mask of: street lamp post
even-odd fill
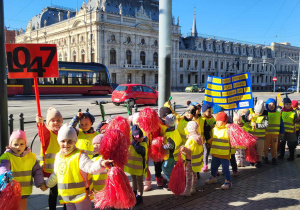
[[[299,85],[300,77],[300,52],[299,54],[298,58],[299,56],[298,61],[299,59],[298,65],[298,69],[297,82],[297,92],[299,95],[299,87],[300,83]]]

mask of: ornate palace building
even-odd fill
[[[83,3],[79,11],[56,6],[44,8],[41,13],[35,16],[29,21],[25,33],[21,28],[20,33],[16,38],[16,43],[48,43],[57,45],[59,61],[88,62],[97,62],[102,63],[108,67],[112,82],[120,84],[125,83],[137,83],[146,84],[153,87],[158,84],[158,56],[159,0],[89,0]],[[298,63],[300,48],[293,46],[288,43],[272,43],[268,46],[221,38],[204,36],[197,33],[195,14],[191,35],[183,37],[181,33],[179,19],[172,18],[172,47],[171,84],[173,90],[181,90],[188,85],[205,83],[207,75],[226,76],[243,72],[251,72],[253,90],[272,90],[273,84],[272,80],[275,70],[278,81],[275,85],[287,87],[292,86],[292,78],[296,76],[298,69]]]

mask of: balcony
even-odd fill
[[[287,71],[276,71],[276,74],[288,74],[292,75],[294,73]]]
[[[123,63],[122,68],[133,70],[158,70],[158,66],[150,65],[142,65],[128,64],[124,64]]]
[[[192,72],[198,72],[197,68],[187,67],[187,69],[185,70]]]

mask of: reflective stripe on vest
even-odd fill
[[[79,129],[78,135],[78,139],[76,143],[76,147],[81,150],[85,151],[90,158],[92,158],[93,154],[93,150],[94,150],[92,143],[93,138],[99,134],[98,132],[90,133],[85,133],[81,130],[83,129]]]
[[[275,112],[268,112],[268,121],[267,134],[279,134],[280,130],[281,114],[281,113],[277,111]]]
[[[188,147],[189,145],[191,152],[191,163],[193,172],[200,172],[202,168],[203,164],[203,146],[198,144],[194,139],[190,138],[186,141],[185,147]]]
[[[18,157],[8,152],[5,152],[1,157],[1,159],[6,159],[10,161],[11,167],[12,175],[15,179],[15,180],[19,182],[21,186],[21,195],[24,196],[30,195],[32,192],[32,186],[33,182],[32,177],[32,170],[36,162],[36,156],[34,153],[30,152],[28,154],[23,157]]]
[[[170,138],[174,141],[175,145],[174,151],[173,154],[174,160],[177,161],[178,159],[179,150],[180,148],[183,144],[181,136],[176,128],[174,131],[170,131],[166,132],[164,136],[165,138],[165,143],[167,143],[167,139]],[[169,152],[170,152],[168,149],[168,153],[166,157],[165,158],[166,161],[169,157]]]
[[[49,130],[50,134],[50,139],[49,144],[46,151],[45,150],[45,155],[43,154],[42,145],[41,146],[41,150],[40,154],[42,158],[42,161],[40,161],[40,164],[44,171],[48,173],[53,173],[55,157],[56,155],[60,150],[59,143],[58,145],[57,139],[57,135],[53,133],[53,132]]]
[[[79,166],[79,160],[82,150],[77,149],[68,155],[63,157],[62,157],[59,152],[56,156],[55,165],[55,169],[57,177],[57,183],[59,198],[61,204],[68,203],[78,203],[85,199],[89,192],[87,192],[85,181],[80,171]],[[90,191],[93,187],[92,178],[89,173],[85,179],[88,180],[88,184]]]
[[[230,145],[229,141],[227,128],[221,128],[214,127],[213,130],[213,139],[211,147],[211,154],[220,155],[230,155]]]
[[[294,111],[290,111],[288,112],[282,112],[282,117],[284,124],[285,132],[290,133],[291,133],[295,132],[294,117],[295,113]]]
[[[141,155],[137,153],[132,145],[130,145],[129,149],[129,153],[128,160],[124,168],[124,171],[132,175],[142,176],[145,172],[146,167],[147,168],[145,159],[143,159]],[[147,143],[145,142],[138,143],[145,148],[145,157],[147,157]],[[143,162],[144,160],[145,168],[143,168],[143,167]]]
[[[99,191],[103,189],[104,188],[107,177],[107,170],[104,171],[99,174],[92,175],[93,184],[93,188],[97,191]],[[100,155],[96,157],[95,157],[92,159],[94,162],[100,160],[98,159],[102,159],[102,156]]]

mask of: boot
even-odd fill
[[[145,181],[144,190],[145,191],[151,191],[152,189],[151,185],[151,181]]]
[[[201,168],[201,172],[207,172],[208,170],[208,165],[203,165],[202,170]]]
[[[269,164],[268,157],[265,157],[264,159],[264,163],[267,164]]]
[[[136,205],[138,205],[142,203],[143,203],[143,197],[140,195],[136,195]]]
[[[158,187],[164,187],[165,184],[164,183],[162,177],[157,178],[159,177],[155,177],[157,184]]]

